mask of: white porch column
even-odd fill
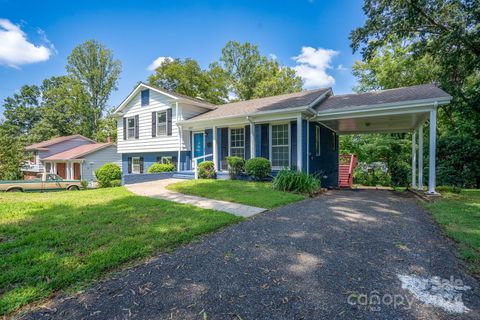
[[[298,171],[302,171],[302,153],[303,149],[302,136],[302,118],[303,117],[299,116],[297,118],[297,169]]]
[[[66,164],[66,178],[67,180],[71,180],[71,163],[67,161]]]
[[[252,122],[250,122],[250,158],[254,158],[256,155],[256,147],[255,130],[255,124]]]
[[[182,170],[181,165],[181,151],[182,147],[183,131],[181,126],[177,125],[178,131],[178,141],[177,160],[177,172]],[[177,109],[178,111],[178,108]]]
[[[418,133],[419,137],[418,138],[418,190],[423,191],[423,124],[419,126]]]
[[[412,174],[411,185],[412,189],[415,189],[416,187],[416,132],[415,130],[412,134],[412,149],[411,147],[412,155]]]
[[[219,169],[218,166],[218,157],[217,138],[217,129],[214,125],[212,130],[213,132],[213,155],[214,168],[217,173]]]
[[[429,146],[429,170],[428,193],[435,194],[436,180],[436,120],[437,116],[436,111],[436,105],[435,108],[430,111],[430,128],[429,137],[430,141]]]

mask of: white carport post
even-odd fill
[[[416,131],[414,130],[412,134],[412,149],[411,147],[412,155],[412,174],[411,185],[412,189],[415,189],[416,187]]]
[[[213,156],[214,168],[217,173],[218,171],[218,156],[217,151],[218,153],[217,142],[217,130],[216,126],[213,126],[212,130],[213,132],[213,152]]]
[[[302,117],[301,115],[297,117],[297,170],[301,172],[302,170],[302,152],[303,152],[302,148],[303,144],[302,133],[303,132],[302,127]]]
[[[419,134],[418,141],[418,190],[423,191],[423,124],[419,126],[418,131],[418,136]]]
[[[436,182],[436,132],[437,104],[430,112],[430,129],[429,136],[430,140],[429,147],[429,176],[428,189],[428,193],[435,194]]]

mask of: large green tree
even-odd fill
[[[155,73],[148,78],[148,82],[153,85],[157,85],[166,89],[172,91],[196,98],[200,98],[215,104],[225,103],[228,97],[228,93],[225,74],[218,64],[212,64],[208,70],[202,70],[197,61],[190,59],[181,60],[179,59],[166,59],[155,69]]]
[[[93,111],[94,133],[98,130],[98,125],[104,111],[106,111],[108,100],[112,91],[117,89],[117,83],[121,70],[121,62],[113,57],[112,51],[96,40],[89,40],[74,48],[68,58],[68,63],[66,67],[68,74],[74,79],[79,81],[84,87],[89,95],[90,105]]]
[[[173,91],[193,97],[200,98],[215,104],[221,104],[233,100],[244,100],[300,91],[302,87],[302,82],[293,69],[282,65],[276,60],[261,55],[257,46],[249,43],[241,43],[234,41],[229,41],[222,50],[222,55],[220,59],[210,64],[208,68],[204,70],[199,66],[198,62],[192,59],[166,59],[156,68],[155,73],[147,79],[150,84],[157,85]]]
[[[364,25],[351,32],[352,50],[362,52],[364,62],[358,64],[353,68],[361,82],[358,89],[363,90],[386,88],[407,84],[416,84],[426,82],[434,82],[453,96],[452,103],[439,109],[438,174],[438,182],[443,183],[480,187],[480,162],[470,160],[480,158],[480,6],[477,0],[454,0],[450,1],[436,0],[419,1],[395,0],[365,0],[364,9],[367,19]],[[394,50],[394,60],[389,54],[399,40],[409,45],[403,47],[406,51],[402,54],[401,50]],[[459,141],[469,148],[459,148]]]
[[[302,82],[293,69],[285,66],[281,66],[276,60],[261,55],[257,46],[247,42],[242,44],[236,41],[229,41],[222,50],[222,55],[220,59],[224,69],[228,76],[230,88],[236,97],[240,100],[248,100],[254,98],[259,98],[278,94],[296,92],[302,90]]]

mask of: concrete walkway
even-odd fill
[[[126,188],[133,193],[144,196],[172,201],[180,203],[187,204],[203,208],[227,212],[238,216],[249,217],[267,210],[268,209],[250,206],[224,201],[204,198],[202,197],[187,195],[165,189],[167,185],[186,180],[170,178],[162,180],[126,185]]]

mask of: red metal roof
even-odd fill
[[[88,144],[79,146],[72,149],[61,152],[57,154],[52,155],[42,160],[45,161],[60,160],[67,160],[78,159],[82,156],[92,153],[96,151],[104,148],[115,144],[111,143],[96,143],[94,144]]]

